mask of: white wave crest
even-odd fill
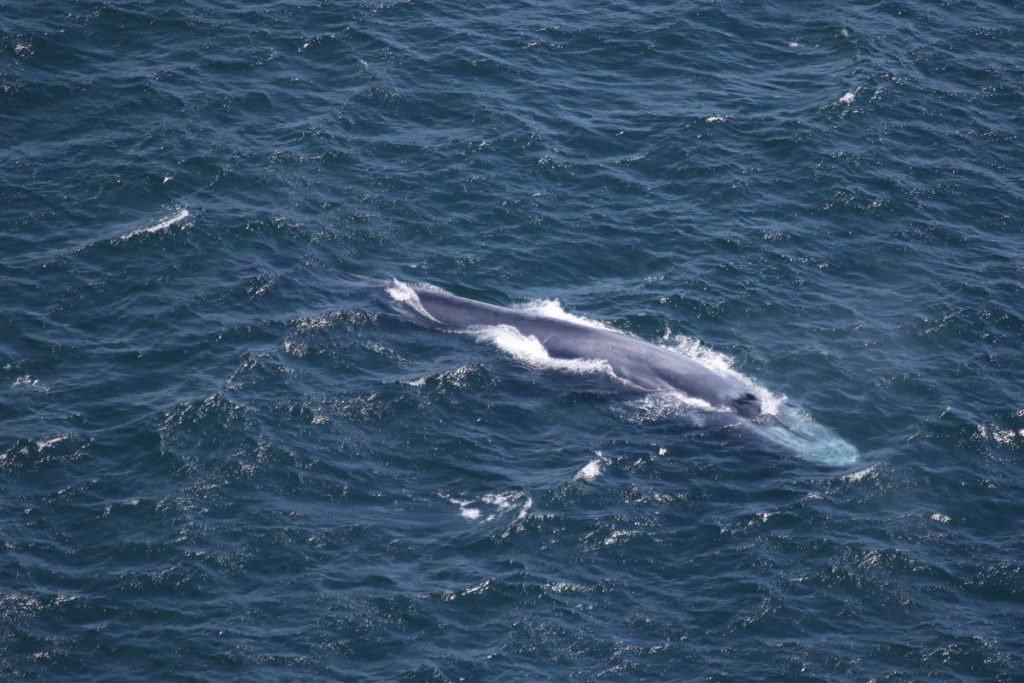
[[[191,215],[186,207],[181,207],[172,215],[161,219],[156,223],[128,232],[115,239],[116,242],[120,242],[141,234],[159,232],[169,228],[180,223]]]
[[[604,456],[598,451],[595,458],[591,460],[585,465],[574,475],[573,479],[591,482],[598,478],[602,471],[602,463]]]
[[[498,493],[488,493],[477,499],[463,499],[444,495],[440,496],[459,507],[459,515],[468,520],[480,520],[484,522],[490,522],[511,512],[515,512],[515,520],[519,521],[525,518],[532,507],[533,502],[531,497],[522,491],[510,491]]]

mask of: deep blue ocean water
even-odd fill
[[[1015,2],[524,2],[16,2],[0,2],[0,678],[18,680],[376,680],[441,681],[605,680],[1014,681],[1024,668],[1024,10]],[[403,313],[384,291],[345,274],[433,285],[494,304],[561,309],[734,370],[857,447],[857,462],[835,467],[787,453],[672,397],[624,393],[607,380],[536,366],[468,335],[445,333]]]

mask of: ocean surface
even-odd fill
[[[64,1],[0,3],[0,679],[56,681],[1022,681],[1024,657],[1024,7],[1010,0],[577,2]],[[851,449],[839,460],[764,439],[758,423],[704,408],[680,394],[630,392],[605,374],[558,366],[535,349],[521,352],[478,330],[468,335],[428,325],[393,295],[407,285],[429,284],[468,298],[606,325],[741,378],[768,402]]]

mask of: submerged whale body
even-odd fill
[[[464,330],[480,327],[512,327],[522,336],[535,338],[552,358],[560,359],[604,361],[617,378],[640,389],[651,391],[677,391],[704,401],[715,408],[731,410],[744,417],[755,418],[761,414],[761,400],[739,381],[716,373],[692,359],[671,350],[616,331],[532,312],[508,308],[471,300],[434,288],[414,286],[409,288],[416,296],[417,309],[432,320],[454,330]]]

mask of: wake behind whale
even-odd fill
[[[856,448],[825,427],[814,422],[809,415],[788,406],[766,389],[727,367],[712,367],[698,358],[633,336],[592,321],[567,314],[558,307],[535,310],[497,306],[457,296],[433,286],[412,286],[394,280],[388,291],[393,300],[413,311],[423,319],[453,331],[473,334],[478,340],[491,343],[506,352],[533,366],[579,373],[602,373],[627,386],[648,392],[673,392],[683,397],[692,408],[744,418],[744,426],[772,444],[809,461],[836,466],[852,464],[859,457]]]

